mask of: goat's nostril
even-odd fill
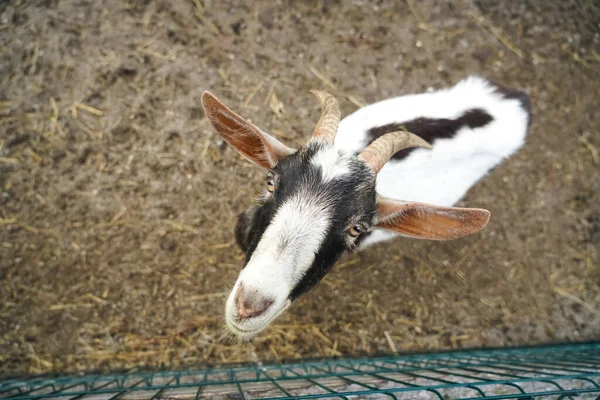
[[[241,282],[240,282],[236,295],[235,299],[237,304],[239,305],[240,302],[243,298],[243,286]]]
[[[246,319],[256,317],[264,313],[274,302],[272,299],[260,296],[258,293],[251,293],[246,297],[244,293],[241,283],[236,295],[236,302],[238,317],[240,319]]]

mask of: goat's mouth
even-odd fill
[[[253,318],[242,319],[237,316],[235,310],[228,306],[226,307],[225,320],[228,330],[238,338],[245,341],[250,340],[256,336],[265,329],[291,305],[291,300],[287,299],[277,307],[276,304],[265,313]]]

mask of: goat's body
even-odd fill
[[[324,92],[312,91],[321,103],[321,115],[310,140],[299,150],[290,148],[233,112],[211,94],[205,92],[202,99],[205,112],[220,135],[241,154],[268,171],[264,191],[259,200],[238,217],[236,239],[246,254],[244,266],[226,302],[225,319],[230,331],[242,338],[251,338],[264,329],[300,296],[315,286],[331,269],[343,253],[361,245],[388,239],[395,234],[430,240],[450,240],[476,233],[485,227],[490,219],[486,209],[450,207],[464,195],[468,189],[491,169],[523,145],[529,119],[528,98],[524,93],[502,89],[480,78],[470,77],[450,89],[427,94],[405,96],[383,101],[361,109],[339,123],[339,107],[334,97]]]
[[[416,149],[388,162],[377,176],[377,192],[383,196],[450,207],[463,197],[470,187],[504,159],[511,155],[523,145],[530,117],[528,97],[524,93],[502,89],[481,78],[469,77],[451,88],[432,93],[408,95],[382,101],[363,108],[348,116],[341,121],[335,143],[336,148],[343,153],[358,153],[379,135],[391,131],[405,128],[429,141],[433,146],[432,150]],[[362,247],[397,236],[389,231],[376,230],[361,243]]]

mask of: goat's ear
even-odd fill
[[[446,240],[460,238],[478,232],[487,225],[490,215],[489,211],[484,209],[468,208],[443,207],[420,203],[406,202],[378,197],[377,202],[377,209],[374,227],[392,230],[405,236],[433,240]]]
[[[278,161],[286,156],[296,151],[286,146],[268,134],[263,132],[254,125],[245,120],[219,101],[215,96],[208,92],[202,93],[202,104],[206,114],[214,127],[221,136],[242,155],[257,164],[267,169],[274,167]]]

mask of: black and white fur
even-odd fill
[[[382,101],[358,110],[341,121],[335,143],[339,151],[351,153],[359,151],[382,134],[396,130],[401,127],[424,138],[433,146],[432,150],[416,149],[403,150],[387,163],[377,176],[377,190],[381,195],[443,206],[451,206],[461,199],[474,184],[498,164],[518,150],[524,143],[531,117],[529,96],[524,92],[506,89],[480,77],[472,76],[450,88],[432,93],[408,95]],[[396,234],[378,229],[361,243],[365,246],[392,238]]]
[[[485,174],[523,145],[530,117],[528,96],[522,92],[506,90],[478,77],[469,77],[451,88],[433,93],[403,96],[376,103],[359,110],[341,121],[334,145],[312,138],[305,147],[281,159],[268,171],[267,178],[272,186],[272,193],[266,190],[260,199],[239,217],[236,232],[237,241],[246,254],[245,264],[226,303],[226,325],[235,335],[244,339],[253,337],[266,327],[299,296],[314,287],[330,270],[344,252],[390,238],[397,234],[386,231],[372,230],[375,220],[377,193],[388,197],[445,206],[452,206]],[[423,138],[433,146],[432,150],[420,149],[403,150],[387,163],[376,177],[355,155],[381,134],[403,128]],[[250,318],[240,318],[237,299],[241,286],[249,307],[257,300],[266,306]],[[355,226],[362,234],[355,238],[349,233]]]

